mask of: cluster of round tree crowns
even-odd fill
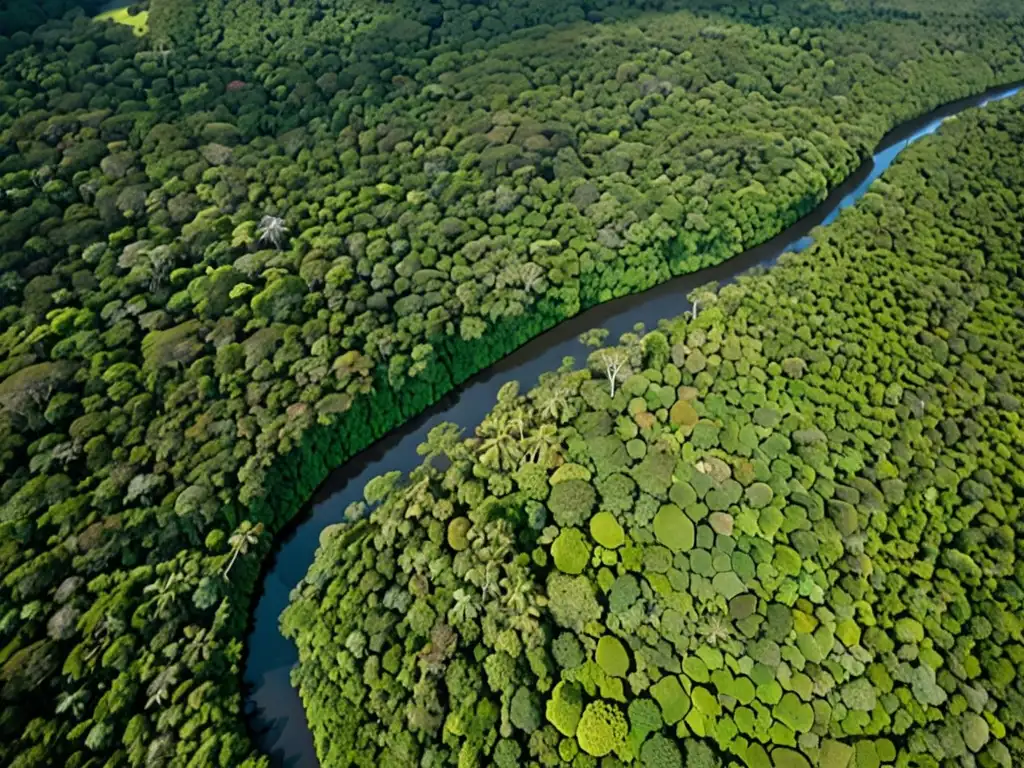
[[[645,768],[878,768],[882,766],[1013,768],[1024,763],[1024,548],[1018,538],[1024,494],[1022,233],[1024,114],[1020,100],[991,114],[966,117],[902,161],[808,251],[705,297],[705,308],[593,352],[584,371],[567,364],[524,394],[511,382],[469,440],[453,424],[436,427],[421,448],[425,462],[404,478],[393,472],[366,485],[367,517],[331,529],[282,623],[301,648],[296,675],[324,766],[641,766]]]
[[[147,34],[73,13],[38,27],[28,3],[7,2],[0,14],[0,764],[17,768],[266,766],[242,724],[239,676],[247,618],[262,556],[329,471],[537,333],[587,307],[723,260],[772,236],[809,209],[856,167],[888,129],[941,103],[1024,78],[1024,20],[1011,0],[784,2],[553,0],[289,0],[149,0]],[[518,746],[526,761],[559,748],[543,713],[556,669],[521,678],[525,654],[542,661],[536,633],[524,632],[511,669],[521,693],[514,708],[487,694],[459,726],[485,763],[496,750],[488,713],[540,711],[537,756],[520,728],[501,743],[502,761]],[[549,569],[531,560],[534,548],[552,557],[616,559],[645,545],[622,514],[616,520],[631,543],[609,548],[595,541],[582,511],[577,534],[506,523],[520,557],[522,611],[540,610]],[[662,591],[687,583],[702,627],[708,601],[699,584],[737,586],[716,570],[725,558],[766,556],[711,527],[708,519],[694,520],[694,549],[673,551]],[[587,712],[600,686],[627,696],[643,662],[650,690],[666,675],[622,639],[627,677],[582,672],[559,690],[585,704],[579,717],[618,732],[628,707],[611,696]],[[505,478],[466,484],[500,500],[515,492],[519,449],[550,476],[557,455],[570,465],[567,415],[547,422],[552,445],[521,446],[538,424],[487,444]],[[785,499],[772,461],[750,454],[757,485],[733,465],[714,498],[761,501],[772,511]],[[461,627],[437,663],[477,691],[483,666],[453,660],[470,647]],[[457,563],[479,557],[486,524],[470,498],[459,502],[468,546]],[[706,440],[718,411],[700,379],[691,441]],[[624,440],[630,472],[665,452],[640,431]],[[748,616],[730,619],[721,669],[740,679],[725,655],[779,595]],[[438,714],[425,691],[416,726],[395,742],[425,745]],[[461,607],[482,623],[493,595],[467,582]],[[636,360],[639,339],[604,360],[636,373],[664,368]],[[656,733],[699,738],[692,707]],[[666,621],[660,592],[641,592],[648,628]],[[552,397],[559,410],[599,392],[596,380]],[[808,300],[812,338],[829,310],[825,299]],[[714,369],[710,348],[673,337],[698,361]],[[593,468],[558,493],[610,481]],[[991,168],[1012,192],[1016,156]],[[977,391],[972,373],[956,395],[973,410]],[[680,484],[701,491],[695,465],[681,467]],[[449,610],[423,595],[419,621]],[[988,221],[988,208],[963,203],[957,214]],[[628,378],[616,382],[615,403],[635,396]],[[673,672],[686,696],[714,683],[687,681]],[[379,667],[379,679],[406,656],[395,651]],[[573,588],[599,572],[585,569],[561,584]],[[938,207],[960,176],[923,202]],[[773,727],[751,704],[757,736]],[[788,349],[808,342],[803,328],[781,344]],[[956,308],[990,306],[971,293]],[[580,654],[600,639],[579,631]],[[880,352],[902,361],[903,340]],[[771,311],[796,312],[787,293]],[[781,657],[801,687],[807,673]],[[369,659],[378,635],[363,626]],[[953,414],[965,441],[979,437]],[[795,582],[804,591],[824,566]],[[644,491],[659,507],[681,504]],[[804,564],[822,563],[790,543]],[[756,380],[740,375],[742,397]],[[810,737],[792,728],[797,747]]]

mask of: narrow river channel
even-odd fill
[[[278,624],[291,592],[312,564],[322,530],[343,521],[345,507],[361,498],[364,485],[374,477],[396,469],[406,473],[422,461],[416,450],[431,428],[442,422],[454,422],[470,434],[494,404],[499,389],[510,380],[519,380],[524,391],[535,384],[540,374],[558,367],[565,356],[573,356],[582,363],[588,351],[576,339],[585,329],[605,327],[614,339],[640,321],[653,330],[660,319],[678,315],[690,306],[685,297],[695,287],[711,281],[728,282],[755,266],[770,266],[783,252],[805,250],[813,241],[812,229],[835,221],[841,211],[857,202],[906,147],[937,130],[943,121],[964,110],[1006,99],[1022,91],[1020,86],[1007,86],[947,105],[923,117],[900,126],[885,137],[873,157],[811,213],[773,239],[722,264],[672,280],[648,291],[602,304],[564,322],[472,378],[419,417],[401,427],[334,471],[299,517],[280,536],[274,552],[267,558],[246,641],[244,679],[247,691],[246,715],[254,740],[272,759],[272,765],[290,768],[317,768],[318,762],[299,695],[289,682],[289,673],[298,660],[296,647],[280,633]]]

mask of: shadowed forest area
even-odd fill
[[[1021,47],[1024,18],[1009,2],[554,3],[537,0],[420,3],[149,0],[148,34],[45,3],[50,20],[38,27],[34,5],[5,5],[0,43],[0,746],[0,763],[13,766],[264,766],[242,725],[239,665],[251,596],[273,538],[331,469],[537,333],[590,306],[723,261],[794,223],[858,166],[888,129],[945,102],[1024,78]]]

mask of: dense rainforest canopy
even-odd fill
[[[424,463],[405,478],[391,472],[365,486],[369,517],[331,529],[283,621],[300,648],[299,682],[324,766],[642,766],[646,768],[848,768],[968,766],[1010,768],[1024,764],[1024,522],[1024,430],[1021,422],[1024,391],[1024,215],[1024,99],[961,119],[909,152],[806,253],[784,256],[777,267],[701,296],[704,309],[594,351],[583,371],[568,363],[526,394],[508,383],[494,409],[467,440],[451,423],[437,426],[420,449]]]
[[[49,19],[58,18],[70,11],[80,8],[89,14],[105,5],[104,0],[33,0],[0,0],[0,34],[8,36],[16,32],[31,31]]]
[[[1024,19],[1013,3],[995,0],[780,2],[456,2],[150,0],[148,35],[75,12],[32,29],[31,4],[5,4],[0,49],[0,761],[10,766],[261,765],[241,724],[238,674],[246,612],[262,553],[328,470],[530,336],[589,305],[719,261],[774,234],[807,210],[860,162],[887,129],[940,103],[1024,77]]]

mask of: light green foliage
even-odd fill
[[[581,480],[587,483],[591,478],[591,472],[585,467],[578,464],[570,463],[566,463],[559,467],[550,477],[550,484],[555,485],[572,480]]]
[[[801,559],[798,553],[792,548],[785,546],[777,546],[775,553],[775,557],[773,563],[775,567],[782,575],[795,576],[799,574],[801,567]]]
[[[747,501],[750,506],[757,509],[767,506],[772,501],[773,493],[771,487],[764,483],[755,483],[746,488],[745,492]]]
[[[650,688],[650,693],[660,706],[662,718],[666,724],[672,725],[684,717],[690,708],[691,700],[682,687],[677,677],[670,675],[663,678]]]
[[[986,720],[982,717],[974,713],[969,713],[964,716],[962,728],[963,736],[965,742],[968,748],[973,752],[978,753],[988,743],[990,736],[990,729]]]
[[[821,768],[851,768],[851,764],[854,759],[855,751],[853,747],[838,741],[827,739],[822,742],[820,757],[819,761]]]
[[[877,699],[877,694],[870,681],[864,678],[858,678],[843,686],[841,693],[844,705],[854,711],[871,711],[875,706]]]
[[[655,446],[633,470],[633,478],[641,490],[657,498],[665,498],[667,492],[672,483],[672,474],[675,462],[674,456],[670,453]]]
[[[581,749],[589,755],[600,757],[610,753],[624,743],[628,728],[625,717],[617,707],[603,701],[596,701],[587,705],[580,720],[576,734]]]
[[[719,768],[721,762],[707,743],[690,738],[685,740],[686,768]]]
[[[900,618],[895,625],[895,635],[901,642],[919,644],[924,638],[924,630],[921,624],[913,618]]]
[[[771,752],[772,765],[776,768],[812,768],[811,764],[805,756],[795,750],[786,748],[777,748]]]
[[[848,647],[852,647],[860,643],[861,635],[861,629],[853,619],[847,619],[839,623],[836,629],[836,637]]]
[[[133,33],[138,36],[142,36],[148,33],[148,11],[144,10],[136,14],[132,15],[127,7],[114,10],[99,14],[94,18],[98,21],[103,21],[107,20],[127,26],[132,29]]]
[[[724,597],[727,601],[732,599],[746,590],[746,587],[737,574],[732,571],[727,571],[715,574],[712,583],[714,590]]]
[[[547,580],[547,594],[551,615],[555,622],[565,628],[578,631],[588,622],[600,618],[602,610],[596,599],[593,587],[588,579],[582,576],[573,577],[558,573],[552,573]]]
[[[626,574],[617,578],[614,582],[609,593],[608,600],[609,610],[614,614],[625,613],[640,597],[641,591],[638,581],[633,575]]]
[[[590,560],[590,548],[582,532],[575,528],[566,528],[561,532],[552,544],[551,551],[555,566],[564,573],[573,574],[580,574]]]
[[[618,638],[608,635],[604,635],[598,641],[596,653],[596,661],[607,674],[614,677],[625,677],[629,668],[629,656],[626,649]]]
[[[592,538],[600,545],[609,549],[614,549],[619,547],[623,544],[625,539],[622,527],[611,513],[605,512],[599,512],[590,519],[590,530]]]
[[[703,660],[696,656],[688,656],[683,662],[683,670],[690,679],[698,683],[705,683],[709,682],[710,678],[707,666]]]
[[[649,698],[635,698],[630,703],[628,709],[628,718],[630,725],[630,740],[642,741],[650,733],[658,731],[662,726],[663,722],[658,705]]]
[[[552,652],[556,662],[564,669],[571,669],[580,666],[585,660],[583,650],[575,634],[571,632],[561,632],[554,640],[552,644]]]
[[[673,505],[664,505],[660,509],[654,519],[653,524],[654,533],[660,543],[674,551],[687,551],[693,548],[694,542],[694,526],[691,520],[677,507]]]
[[[469,546],[467,535],[471,527],[471,521],[463,517],[453,519],[449,522],[447,530],[447,539],[449,546],[456,551],[461,551],[465,549]]]
[[[673,424],[680,427],[691,428],[698,422],[698,414],[690,402],[680,399],[672,407],[670,411],[670,417]]]
[[[814,720],[814,715],[811,705],[801,701],[794,693],[787,692],[773,709],[773,716],[795,732],[804,732],[810,730]]]
[[[721,711],[720,705],[714,694],[705,687],[701,686],[695,686],[692,690],[690,694],[694,708],[699,712],[710,717],[717,716]]]
[[[564,735],[570,737],[574,736],[583,711],[583,705],[582,692],[579,686],[573,683],[562,681],[555,686],[546,705],[546,719]]]

